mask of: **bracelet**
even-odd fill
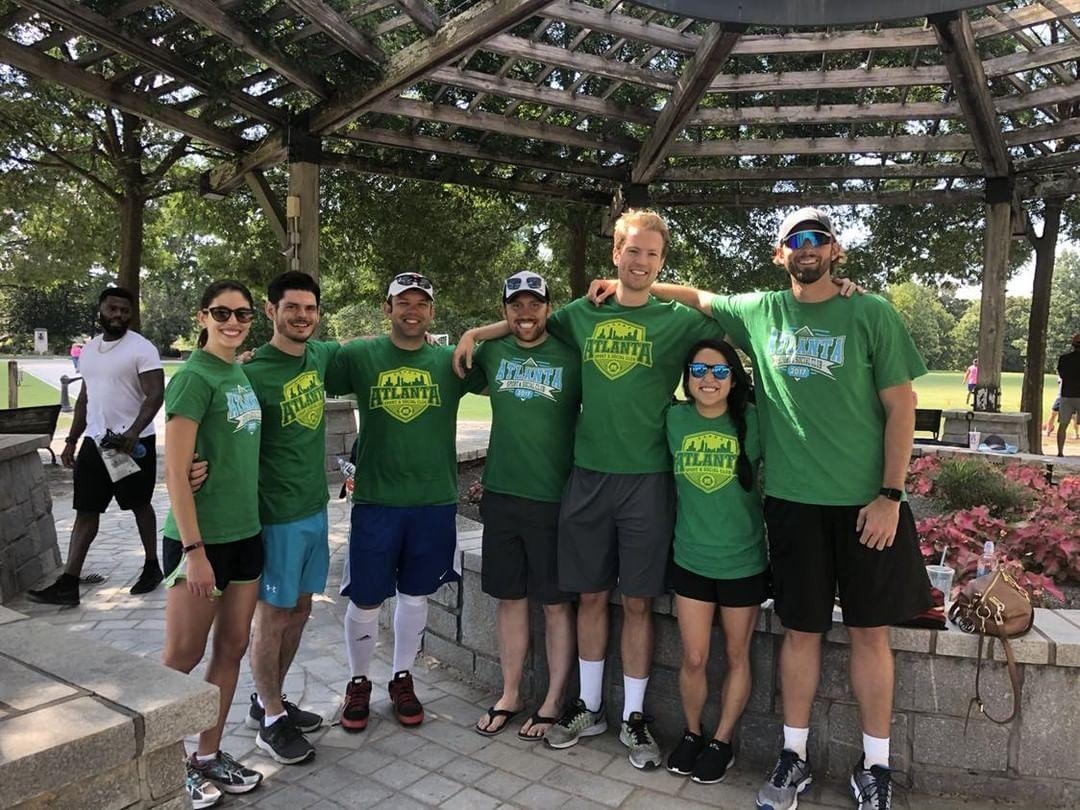
[[[184,554],[188,553],[199,548],[203,548],[206,544],[202,541],[198,541],[186,546],[182,546],[182,550]]]
[[[65,444],[76,444],[78,441],[78,437],[69,436],[65,438]]]

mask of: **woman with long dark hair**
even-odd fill
[[[709,338],[693,345],[683,369],[683,389],[688,401],[669,408],[666,423],[668,442],[674,464],[678,502],[674,547],[673,580],[683,652],[679,680],[687,728],[680,743],[667,759],[667,770],[705,784],[721,782],[734,760],[731,738],[750,695],[751,678],[749,648],[760,605],[768,596],[767,558],[761,500],[755,476],[761,456],[757,417],[750,380],[734,348],[726,342]],[[708,693],[706,674],[712,626],[717,607],[725,639],[726,672],[721,687],[721,714],[713,737],[704,736],[701,715]]]
[[[245,793],[257,787],[263,775],[247,768],[219,748],[225,720],[233,698],[241,661],[246,651],[264,559],[257,499],[261,408],[235,356],[247,336],[256,312],[250,291],[238,281],[225,280],[212,283],[203,294],[197,319],[202,328],[197,349],[171,380],[165,392],[166,428],[166,480],[171,506],[164,528],[163,558],[167,589],[164,664],[187,674],[202,660],[212,625],[215,634],[206,679],[219,688],[218,722],[199,736],[198,747],[188,761],[188,790],[195,808],[207,807],[219,801],[222,792]],[[189,480],[190,465],[195,454],[209,462],[212,471],[198,492],[193,493]]]

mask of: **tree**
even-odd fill
[[[926,365],[932,369],[956,368],[956,357],[949,340],[950,332],[956,324],[955,320],[938,299],[937,290],[908,281],[889,288],[889,297],[913,339]]]
[[[1058,356],[1069,349],[1072,335],[1080,333],[1080,253],[1072,249],[1065,249],[1058,254],[1054,272],[1047,332],[1047,348],[1045,370],[1050,373],[1055,370]]]
[[[1008,297],[1006,301],[1002,371],[1020,372],[1024,370],[1026,359],[1028,317],[1031,301],[1025,297]],[[956,367],[962,367],[977,355],[979,329],[979,317],[980,303],[973,300],[950,334],[950,339],[956,353]]]

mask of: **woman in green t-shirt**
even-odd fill
[[[256,311],[250,291],[238,281],[213,282],[204,292],[196,318],[202,328],[197,349],[169,383],[165,393],[166,427],[165,440],[166,482],[171,504],[164,528],[163,551],[167,587],[164,664],[187,674],[202,660],[212,625],[215,637],[205,680],[219,687],[218,722],[199,736],[198,748],[188,761],[188,787],[194,806],[208,806],[220,792],[245,793],[259,785],[263,775],[245,767],[219,748],[225,720],[233,699],[241,661],[246,651],[264,559],[258,510],[258,471],[261,413],[257,399],[235,356],[247,336]],[[197,492],[192,492],[188,473],[195,454],[209,462],[211,473]]]
[[[749,378],[734,348],[724,341],[706,338],[692,347],[683,368],[683,389],[689,401],[669,407],[666,420],[668,446],[672,456],[678,501],[674,546],[673,580],[683,652],[680,674],[680,689],[687,726],[682,739],[667,761],[668,771],[707,784],[722,781],[734,760],[731,742],[734,729],[748,701],[751,685],[749,647],[761,603],[768,597],[767,560],[761,498],[756,482],[756,468],[761,458],[757,416]],[[721,715],[714,737],[705,738],[700,716],[708,693],[706,673],[714,617],[718,606],[725,639],[726,672],[721,688]]]

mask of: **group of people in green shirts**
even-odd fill
[[[456,424],[457,403],[467,391],[488,391],[493,424],[484,475],[482,588],[495,599],[503,693],[475,725],[479,734],[500,735],[526,707],[520,687],[528,642],[528,599],[543,604],[549,685],[541,704],[528,710],[517,737],[561,750],[606,730],[605,673],[611,591],[621,594],[622,740],[632,766],[646,769],[665,765],[644,708],[653,651],[652,599],[674,588],[683,649],[680,680],[687,730],[665,761],[668,770],[708,784],[721,781],[735,760],[734,736],[751,688],[749,645],[760,604],[769,597],[786,629],[780,661],[784,722],[782,752],[756,799],[759,807],[788,810],[813,779],[806,744],[821,658],[821,635],[830,628],[837,589],[851,640],[851,681],[861,712],[864,754],[851,773],[852,796],[862,809],[890,807],[889,738],[893,683],[888,627],[929,607],[929,591],[903,489],[914,423],[910,381],[926,370],[892,306],[875,295],[842,296],[831,272],[844,255],[827,214],[809,207],[786,217],[777,236],[775,260],[790,276],[790,290],[726,297],[656,282],[670,243],[669,227],[654,211],[628,211],[616,223],[612,256],[618,277],[552,312],[547,282],[526,270],[504,281],[502,322],[466,332],[455,349],[428,344],[426,333],[435,313],[435,290],[420,273],[399,273],[386,291],[389,335],[339,346],[310,340],[318,321],[318,286],[303,274],[285,273],[271,284],[266,308],[275,336],[242,367],[233,362],[255,312],[249,292],[232,281],[210,286],[198,316],[205,329],[202,345],[165,390],[167,480],[173,503],[166,529],[165,561],[169,577],[165,663],[188,672],[201,659],[211,621],[217,625],[207,678],[222,688],[220,722],[202,735],[188,766],[196,807],[254,787],[261,777],[217,749],[254,613],[252,664],[257,687],[248,720],[259,729],[258,745],[281,762],[300,762],[314,754],[303,733],[322,721],[279,695],[311,601],[326,585],[326,524],[322,411],[325,393],[354,393],[361,422],[348,554],[340,592],[349,598],[344,625],[351,672],[339,723],[353,733],[367,727],[372,686],[368,678],[382,602],[395,596],[393,674],[388,689],[398,721],[413,726],[425,718],[409,672],[426,626],[428,595],[455,578]],[[717,612],[725,635],[726,667],[716,732],[707,734],[702,723],[711,630]],[[563,705],[577,647],[579,694]],[[752,385],[734,346],[753,359]],[[680,379],[686,402],[671,401]]]

